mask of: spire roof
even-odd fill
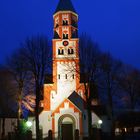
[[[61,11],[71,11],[76,13],[76,12],[71,1],[72,0],[59,0],[59,1],[58,5],[55,11],[55,13]]]

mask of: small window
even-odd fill
[[[72,76],[73,80],[74,78],[74,73]]]
[[[67,79],[67,73],[65,76],[65,79]]]
[[[64,53],[64,49],[58,49],[58,55],[63,55]]]
[[[68,20],[63,20],[63,25],[68,25]]]
[[[69,49],[68,50],[68,54],[74,54],[74,50],[71,48]]]
[[[86,119],[86,115],[84,113],[83,117],[85,121]]]
[[[60,74],[58,74],[58,79],[60,79]]]
[[[63,39],[68,39],[68,34],[63,34]]]
[[[56,28],[60,25],[56,24],[55,28]]]

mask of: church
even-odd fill
[[[52,41],[52,45],[53,55],[52,54],[53,63],[52,81],[44,83],[44,98],[40,104],[43,109],[39,116],[40,124],[40,129],[42,129],[42,133],[44,138],[48,136],[48,131],[52,129],[53,137],[59,140],[63,139],[72,140],[74,139],[75,130],[78,130],[80,137],[87,136],[88,134],[88,117],[86,108],[86,104],[84,84],[80,81],[79,52],[78,26],[78,15],[75,10],[71,1],[72,0],[60,0],[53,16],[54,24],[53,30],[54,34]],[[33,138],[35,135],[35,120],[31,119],[33,123],[32,128]],[[98,121],[99,117],[94,113],[94,121]]]

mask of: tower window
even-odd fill
[[[58,49],[58,55],[63,55],[64,53],[64,49]]]
[[[68,39],[68,34],[63,34],[63,39]]]
[[[73,80],[74,78],[74,73],[72,76]]]
[[[71,48],[68,49],[68,54],[74,54],[74,50]]]
[[[58,74],[58,79],[60,79],[60,74]]]
[[[63,20],[63,25],[68,25],[68,20]]]
[[[55,29],[56,28],[59,26],[58,23],[55,25]]]
[[[66,80],[67,78],[67,73],[65,76]]]

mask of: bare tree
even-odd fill
[[[120,77],[119,82],[121,87],[126,94],[127,100],[127,104],[129,104],[131,110],[133,111],[138,103],[140,98],[140,71],[134,68],[131,68],[127,66],[126,65],[125,70],[122,76]]]
[[[48,43],[48,39],[46,37],[42,36],[39,36],[35,37],[29,38],[21,45],[23,46],[24,54],[24,61],[28,62],[27,63],[28,71],[30,71],[32,73],[34,81],[35,88],[36,102],[35,112],[36,124],[36,139],[39,140],[39,106],[40,100],[41,100],[43,95],[42,93],[42,89],[44,81],[45,74],[49,68],[50,67],[51,57],[51,49]]]
[[[4,138],[5,134],[5,118],[8,114],[9,116],[12,111],[10,110],[12,110],[11,105],[15,104],[15,96],[13,96],[15,92],[15,89],[13,83],[11,81],[11,74],[8,70],[3,67],[1,68],[0,69],[0,106],[2,121],[2,130],[1,137]]]
[[[93,99],[96,98],[98,101],[99,93],[100,92],[107,93],[104,95],[102,95],[107,97],[107,101],[109,109],[109,112],[112,123],[112,132],[114,131],[113,122],[113,97],[115,96],[119,96],[117,91],[119,91],[119,84],[117,78],[121,74],[122,74],[123,65],[122,62],[112,58],[112,57],[110,54],[101,52],[99,49],[97,44],[95,44],[91,38],[85,34],[83,34],[80,38],[79,50],[80,62],[80,73],[84,74],[84,79],[82,75],[80,76],[83,78],[82,81],[84,85],[85,89],[85,95],[87,104],[88,116],[89,136],[91,136],[91,107]],[[99,104],[99,103],[100,102],[96,103]]]
[[[27,68],[26,66],[27,64],[25,60],[24,61],[23,50],[24,49],[20,48],[18,49],[8,58],[7,65],[8,69],[11,73],[11,74],[13,77],[14,78],[10,80],[14,83],[15,88],[17,89],[16,94],[15,92],[18,107],[17,112],[18,119],[17,120],[17,129],[19,133],[20,130],[20,121],[22,113],[22,100],[25,95],[25,88],[27,84],[27,81],[29,85],[29,80],[27,80],[28,74]]]
[[[92,100],[94,99],[98,100],[97,80],[98,79],[99,69],[99,63],[101,52],[98,47],[98,45],[94,43],[92,39],[87,35],[86,34],[82,34],[80,38],[79,48],[80,64],[80,69],[79,73],[81,76],[81,81],[84,85],[85,91],[85,95],[87,104],[88,120],[88,126],[89,138],[91,138],[92,123],[91,108]]]
[[[118,96],[119,92],[119,84],[117,78],[117,77],[121,75],[122,73],[123,66],[121,61],[115,60],[109,53],[105,53],[103,54],[102,54],[100,62],[100,78],[98,84],[100,90],[107,98],[108,110],[109,116],[111,120],[112,124],[111,130],[112,134],[112,140],[114,136],[114,102],[113,97]]]

